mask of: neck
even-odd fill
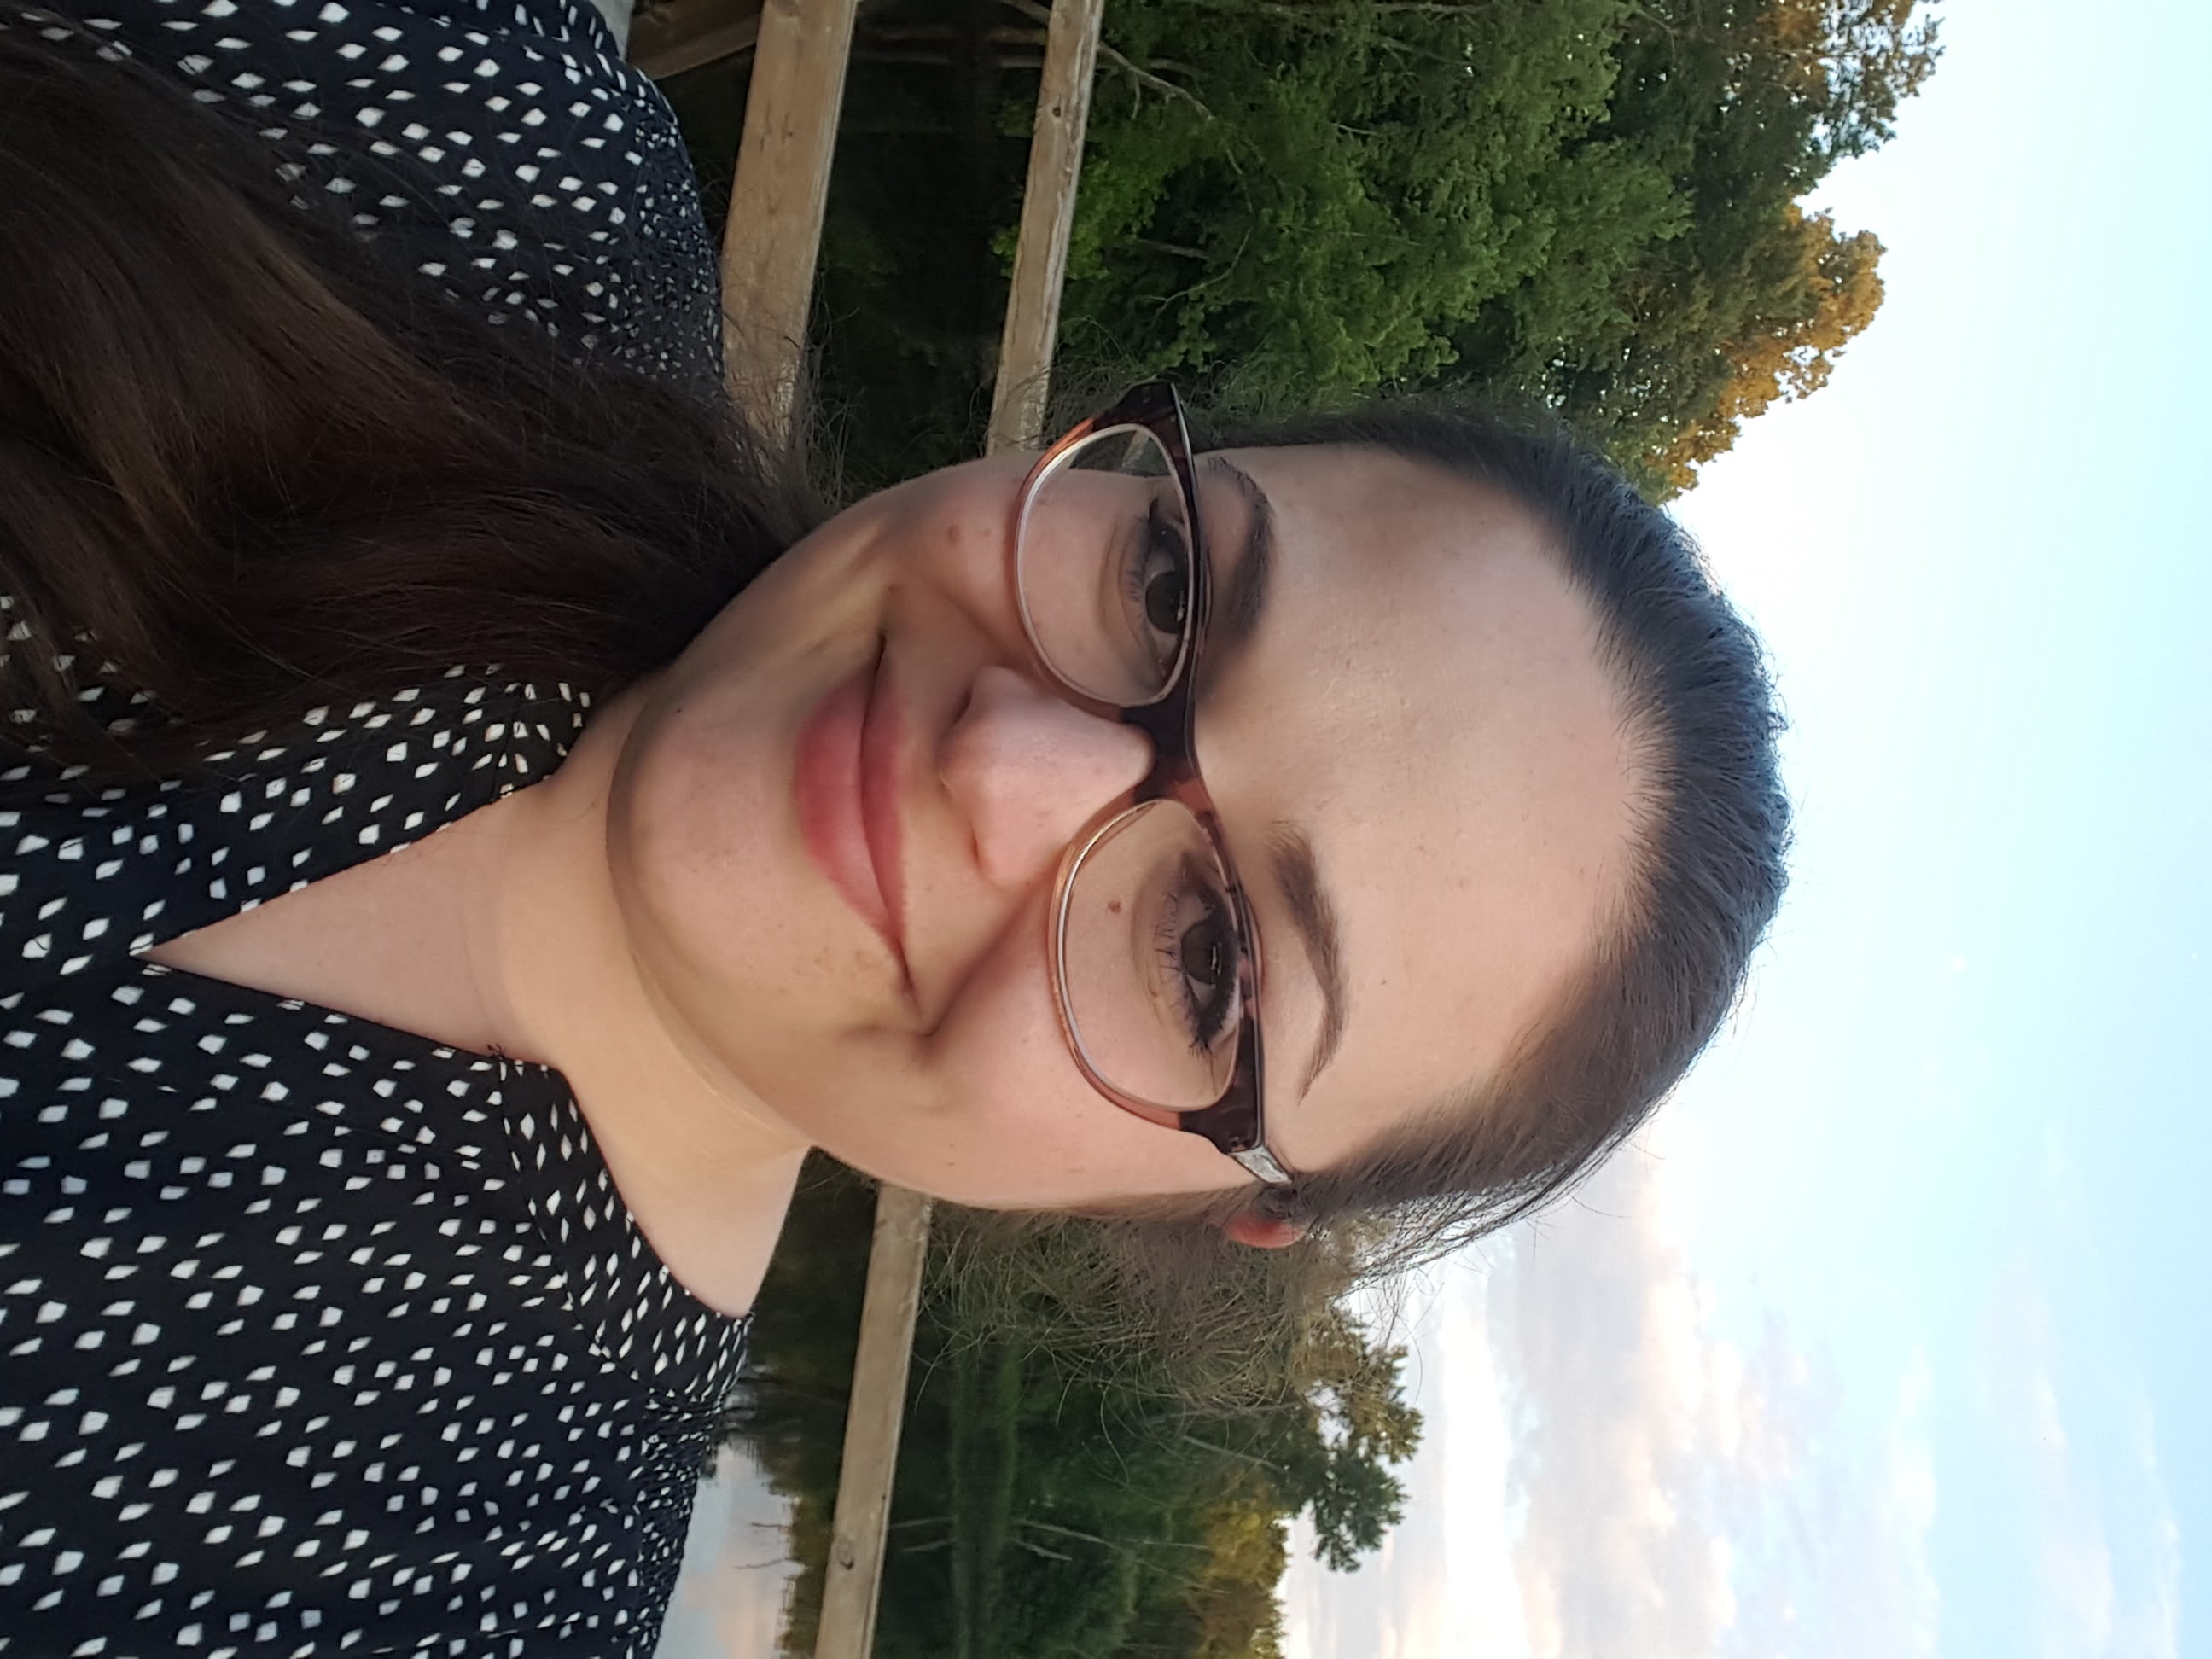
[[[599,712],[556,775],[503,804],[514,809],[467,909],[481,1001],[507,1054],[555,1066],[569,1082],[626,1203],[656,1249],[696,1296],[730,1313],[749,1308],[808,1145],[687,1033],[656,994],[627,937],[606,855],[608,800],[623,740],[643,703],[645,688],[634,688]]]
[[[624,930],[607,860],[607,802],[623,740],[645,699],[640,687],[602,709],[554,776],[470,814],[437,834],[152,949],[150,958],[180,969],[303,1000],[454,1046],[552,1066],[570,1085],[631,1214],[670,1269],[702,1300],[730,1314],[749,1309],[808,1146],[701,1045],[655,995]]]

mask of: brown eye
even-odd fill
[[[1176,886],[1170,891],[1156,939],[1163,969],[1170,982],[1194,1053],[1206,1053],[1229,1026],[1236,1012],[1237,939],[1227,897],[1217,890],[1194,860],[1185,859]]]
[[[1186,619],[1188,599],[1188,580],[1182,574],[1164,572],[1153,577],[1146,587],[1145,600],[1147,620],[1156,630],[1180,637]]]
[[[1150,643],[1164,666],[1173,660],[1188,623],[1191,569],[1190,549],[1180,514],[1156,499],[1147,512],[1134,569],[1130,572],[1133,598],[1146,629],[1156,637]]]

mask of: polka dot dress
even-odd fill
[[[213,758],[207,775],[149,789],[85,791],[28,764],[0,772],[0,1654],[632,1653],[649,1651],[680,1555],[694,1486],[742,1359],[746,1327],[698,1304],[666,1273],[630,1219],[562,1079],[547,1068],[453,1050],[402,1031],[146,963],[133,952],[405,842],[552,771],[582,726],[586,700],[568,690],[459,675],[383,702],[311,712],[300,726]]]
[[[589,713],[581,692],[462,671],[380,702],[316,709],[161,786],[99,789],[41,762],[0,762],[0,1655],[649,1654],[679,1561],[698,1470],[719,1436],[748,1329],[691,1298],[651,1251],[622,1202],[573,1097],[557,1073],[146,963],[143,951],[426,835],[556,769]],[[368,143],[397,149],[359,222],[418,272],[489,311],[679,380],[714,376],[714,271],[665,104],[618,62],[595,14],[557,0],[517,6],[261,0],[88,2],[82,21],[111,41],[282,131],[302,181],[343,194]],[[94,682],[83,695],[111,725],[142,714],[126,690]],[[40,17],[0,0],[0,28]]]

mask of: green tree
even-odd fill
[[[1276,1386],[1201,1403],[1163,1392],[1146,1370],[1106,1362],[1079,1337],[1041,1322],[1012,1341],[981,1304],[947,1295],[942,1273],[925,1308],[910,1382],[879,1622],[881,1659],[1278,1659],[1281,1633],[1274,1595],[1286,1558],[1290,1521],[1310,1515],[1322,1559],[1343,1568],[1377,1545],[1398,1517],[1404,1495],[1394,1468],[1413,1451],[1421,1424],[1402,1397],[1403,1353],[1333,1310],[1304,1322],[1267,1369]],[[795,1658],[813,1648],[871,1222],[872,1192],[856,1178],[819,1159],[811,1162],[757,1309],[757,1346],[747,1406],[732,1424],[796,1507],[791,1548],[804,1564],[782,1648]],[[999,1246],[1012,1254],[1050,1249],[1034,1241]],[[1051,1279],[1049,1262],[1022,1283]]]
[[[1556,410],[1660,495],[1680,489],[1765,406],[1814,391],[1880,304],[1879,241],[1806,215],[1797,204],[1837,161],[1881,144],[1937,57],[1923,0],[1115,0],[1109,10],[1063,306],[1061,381],[1089,386],[1167,371],[1230,418],[1353,401],[1382,390],[1466,389]],[[814,330],[821,350],[816,397],[855,486],[872,486],[972,454],[980,445],[1025,164],[1040,0],[878,0],[861,20],[830,205]],[[718,206],[744,82],[725,65],[670,86]]]
[[[1548,0],[1414,9],[1369,3],[1268,4],[1258,0],[1131,0],[1114,9],[1109,33],[1125,57],[1176,67],[1188,99],[1104,79],[1099,89],[1070,261],[1062,337],[1073,351],[1129,356],[1204,377],[1231,399],[1263,404],[1433,377],[1458,355],[1449,328],[1554,262],[1583,268],[1577,285],[1600,293],[1621,251],[1680,231],[1682,211],[1656,169],[1583,142],[1605,111],[1618,68],[1608,51],[1623,0]]]
[[[1842,236],[1794,205],[1838,160],[1877,146],[1936,61],[1934,25],[1917,20],[1914,0],[1500,0],[1461,5],[1364,0],[1121,0],[1107,24],[1128,84],[1102,87],[1079,205],[1062,339],[1074,354],[1182,372],[1234,412],[1358,398],[1382,388],[1467,387],[1556,409],[1661,495],[1681,488],[1767,402],[1810,392],[1879,304],[1878,241]]]
[[[1316,1556],[1338,1571],[1351,1571],[1360,1556],[1374,1550],[1401,1517],[1404,1491],[1392,1468],[1410,1457],[1418,1444],[1422,1419],[1402,1397],[1403,1347],[1380,1346],[1340,1309],[1332,1307],[1316,1321],[1298,1353],[1287,1419],[1261,1444],[1279,1471],[1273,1485],[1289,1510],[1308,1514],[1316,1531]]]
[[[1871,231],[1842,236],[1826,215],[1805,215],[1793,204],[1788,208],[1783,230],[1760,245],[1759,254],[1769,268],[1759,289],[1779,302],[1745,317],[1721,349],[1728,369],[1706,412],[1678,422],[1670,434],[1654,436],[1645,462],[1668,491],[1689,488],[1698,465],[1730,447],[1744,423],[1776,401],[1806,397],[1826,384],[1841,349],[1872,320],[1884,293],[1877,269],[1882,246]]]
[[[1402,1352],[1373,1346],[1354,1325],[1336,1320],[1312,1376],[1294,1376],[1276,1402],[1208,1417],[1071,1371],[1048,1353],[934,1335],[905,1429],[878,1646],[885,1659],[975,1659],[1004,1654],[1031,1659],[1103,1659],[1141,1654],[1268,1659],[1280,1643],[1273,1591],[1285,1564],[1288,1521],[1306,1511],[1320,1532],[1320,1555],[1334,1567],[1350,1568],[1397,1520],[1404,1492],[1387,1465],[1411,1455],[1419,1425],[1399,1393]]]
[[[1661,495],[1688,486],[1697,464],[1727,448],[1743,420],[1778,398],[1806,394],[1824,382],[1835,356],[1871,319],[1880,301],[1879,242],[1869,234],[1839,238],[1827,219],[1807,219],[1795,204],[1837,161],[1887,140],[1898,105],[1922,85],[1936,62],[1935,25],[1915,21],[1914,0],[1667,0],[1635,10],[1617,50],[1622,73],[1600,134],[1663,165],[1687,209],[1682,234],[1650,243],[1613,283],[1610,325],[1589,318],[1576,329],[1546,328],[1514,298],[1469,340],[1468,363],[1492,384],[1548,401]],[[1762,349],[1778,337],[1790,343],[1779,356]]]

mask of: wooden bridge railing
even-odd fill
[[[857,0],[769,0],[759,13],[743,135],[732,182],[721,260],[726,369],[733,394],[758,419],[781,431],[790,422],[803,357],[819,244]]]

